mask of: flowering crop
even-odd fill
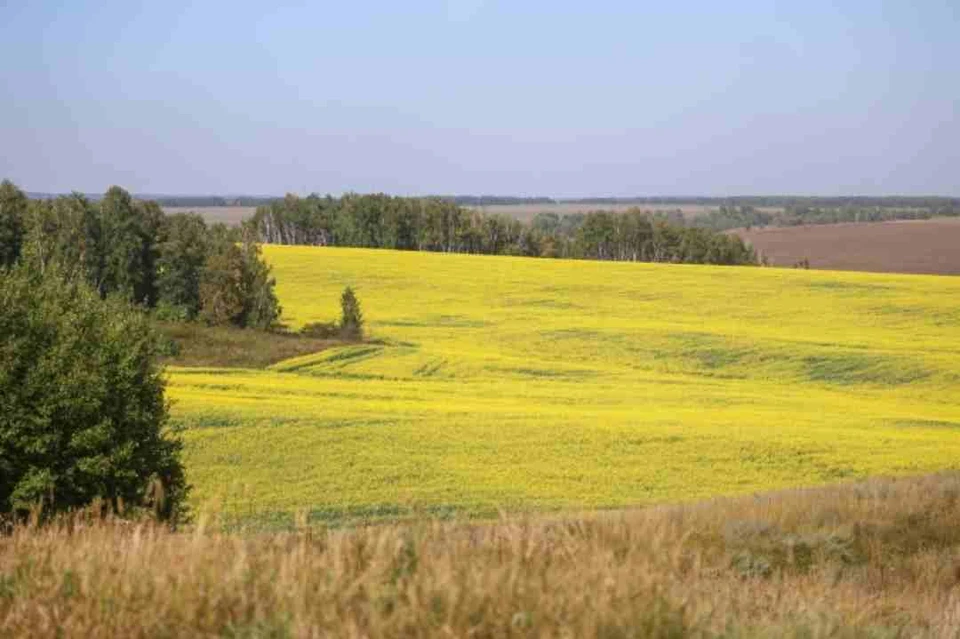
[[[590,262],[349,249],[266,246],[263,254],[273,266],[285,319],[293,327],[337,318],[340,291],[349,284],[358,292],[370,340],[280,362],[267,370],[173,368],[170,372],[174,419],[186,425],[188,471],[196,501],[219,500],[227,512],[263,516],[309,510],[317,517],[357,514],[392,516],[414,506],[434,512],[591,508],[682,500],[886,474],[960,467],[960,278],[729,267]]]

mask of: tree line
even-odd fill
[[[526,223],[506,215],[485,213],[442,198],[407,198],[376,194],[368,195],[348,194],[338,198],[314,195],[303,198],[292,195],[257,208],[253,217],[244,223],[244,232],[265,243],[303,245],[359,247],[460,253],[628,261],[723,264],[754,264],[758,261],[753,250],[737,237],[724,235],[705,228],[687,227],[674,223],[663,216],[636,209],[619,212],[600,211],[565,215],[542,213]]]
[[[276,196],[250,196],[246,195],[230,196],[206,195],[170,195],[132,194],[136,199],[153,201],[163,207],[187,208],[192,207],[203,208],[226,207],[253,207],[268,203],[276,199]],[[31,199],[46,200],[53,200],[66,194],[35,192],[28,192],[27,196]],[[103,194],[84,193],[83,196],[90,201],[97,202],[102,198]]]
[[[619,197],[557,198],[544,196],[474,195],[443,195],[435,194],[424,197],[447,200],[466,207],[478,207],[504,205],[520,205],[525,206],[571,204],[596,206],[598,208],[632,206],[663,211],[678,210],[684,205],[697,205],[707,207],[756,207],[786,209],[821,209],[870,208],[928,209],[939,215],[960,215],[960,197],[934,196],[809,196],[783,195],[742,196],[641,196]],[[162,206],[177,207],[259,206],[280,199],[275,196],[237,195],[194,195],[134,194],[139,199],[155,201]],[[39,193],[28,193],[32,199],[53,199],[63,194]],[[98,200],[99,194],[86,194],[87,199]]]
[[[941,196],[815,196],[768,195],[764,196],[732,196],[722,197],[700,196],[668,196],[589,198],[556,200],[557,203],[567,203],[597,205],[625,205],[679,207],[683,204],[722,207],[741,207],[746,206],[787,209],[816,208],[892,208],[931,209],[937,211],[953,211],[960,214],[960,198]]]
[[[9,181],[0,182],[0,268],[21,262],[41,273],[53,266],[86,281],[101,298],[114,297],[152,309],[160,319],[202,320],[210,324],[265,328],[274,325],[281,311],[274,290],[275,283],[253,237],[220,224],[209,226],[198,214],[164,214],[157,202],[137,200],[120,187],[112,187],[96,202],[78,193],[45,200],[32,200]]]
[[[916,220],[947,216],[951,217],[960,216],[960,207],[899,208],[895,207],[867,206],[848,205],[840,208],[801,206],[791,206],[779,211],[761,210],[751,206],[723,206],[716,210],[686,218],[679,212],[670,218],[677,223],[719,231],[741,228],[776,226],[780,227],[824,224],[876,222],[899,220]]]

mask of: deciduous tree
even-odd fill
[[[55,263],[43,275],[23,264],[0,275],[0,424],[0,512],[23,512],[40,504],[49,512],[85,506],[100,497],[115,507],[155,507],[162,517],[175,517],[182,512],[187,487],[180,459],[181,441],[168,426],[168,410],[164,395],[165,382],[157,359],[158,343],[144,313],[115,296],[104,300],[81,279],[65,277]]]

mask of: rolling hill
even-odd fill
[[[280,362],[266,370],[171,368],[169,389],[175,421],[186,427],[186,458],[196,504],[215,501],[230,515],[288,522],[300,510],[311,518],[396,517],[411,512],[486,514],[497,511],[604,508],[827,483],[879,474],[899,474],[960,467],[960,281],[954,278],[753,268],[589,262],[348,249],[267,246],[264,255],[273,266],[285,318],[292,327],[337,316],[339,293],[346,284],[357,289],[368,321],[370,340]]]

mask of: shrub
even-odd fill
[[[341,298],[341,311],[340,332],[343,339],[359,341],[363,338],[363,329],[364,321],[359,301],[351,287],[344,288]]]
[[[181,444],[176,432],[167,428],[168,408],[164,397],[165,383],[157,359],[159,343],[143,312],[118,299],[103,300],[83,282],[66,280],[57,268],[49,268],[43,276],[22,266],[0,273],[0,435],[0,513],[22,513],[40,503],[46,513],[84,507],[100,497],[116,510],[154,507],[162,518],[174,518],[181,514],[187,488],[180,459]]]
[[[188,306],[171,304],[166,301],[160,301],[152,310],[152,316],[157,320],[163,322],[186,322],[190,321],[192,311]]]
[[[309,337],[313,337],[325,339],[332,339],[340,336],[340,328],[335,322],[313,322],[304,325],[300,330],[301,334]]]

